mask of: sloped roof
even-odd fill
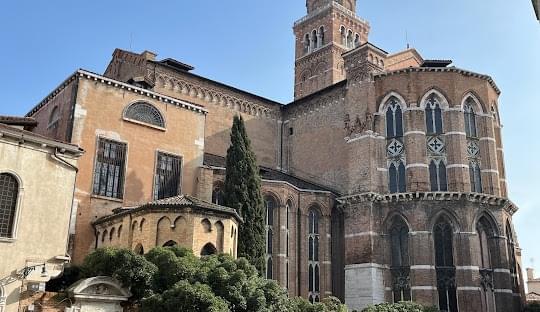
[[[124,207],[119,209],[115,209],[113,214],[102,217],[93,222],[93,224],[98,224],[121,216],[145,210],[162,209],[167,209],[192,208],[196,208],[208,211],[227,214],[232,216],[241,222],[243,221],[241,217],[235,209],[211,203],[186,194],[154,201],[133,207]]]

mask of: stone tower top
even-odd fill
[[[350,50],[354,49],[367,42],[370,28],[369,23],[356,15],[356,0],[306,0],[308,14],[295,22],[293,29],[296,37],[295,72],[295,99],[309,95],[345,79],[345,72],[342,54]]]
[[[330,4],[333,2],[338,4],[351,11],[354,12],[356,11],[356,0],[306,0],[306,5],[308,13],[309,14]]]

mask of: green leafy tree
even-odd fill
[[[526,312],[540,312],[540,303],[531,303],[526,305],[523,311]]]
[[[370,306],[361,311],[364,312],[435,312],[439,310],[432,307],[425,307],[419,304],[412,302],[401,302],[397,303],[384,303]]]
[[[125,287],[129,287],[133,295],[133,299],[137,300],[152,294],[154,283],[154,276],[158,273],[158,269],[155,265],[148,261],[142,256],[134,254],[132,251],[126,249],[106,248],[98,249],[86,257],[82,266],[82,277],[106,276],[110,276],[118,280]]]
[[[86,258],[81,270],[86,277],[101,275],[112,276],[118,279],[125,287],[130,288],[133,294],[132,302],[140,304],[141,312],[207,311],[212,312],[230,311],[235,312],[347,312],[346,308],[335,298],[325,298],[322,303],[312,304],[301,298],[289,299],[285,290],[274,281],[261,277],[256,268],[243,258],[236,259],[224,254],[200,258],[195,257],[191,250],[178,247],[156,247],[144,256],[135,255],[131,250],[108,248],[96,250]]]
[[[242,217],[244,222],[239,226],[238,239],[238,253],[239,257],[245,257],[262,275],[265,270],[265,239],[264,206],[260,183],[259,168],[256,162],[256,157],[251,148],[251,144],[246,131],[243,119],[239,116],[235,116],[233,122],[231,134],[231,144],[227,152],[226,163],[227,168],[224,189],[224,201],[226,206],[236,209]]]

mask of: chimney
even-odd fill
[[[148,61],[155,61],[157,55],[158,54],[153,52],[146,50],[145,51],[141,53],[141,56]]]
[[[527,273],[527,280],[530,281],[534,280],[534,269],[532,268],[528,268],[526,269]]]

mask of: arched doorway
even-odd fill
[[[212,255],[217,254],[217,250],[215,246],[211,243],[207,243],[202,249],[201,252],[201,256],[208,256]]]

